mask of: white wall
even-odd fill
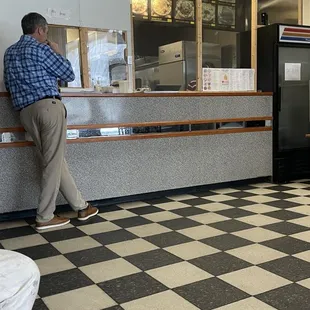
[[[3,57],[5,50],[19,39],[22,33],[20,24],[23,16],[30,12],[37,12],[45,16],[50,24],[55,24],[75,26],[92,27],[106,29],[114,29],[127,31],[128,37],[128,55],[131,55],[131,37],[130,0],[1,0],[0,11],[0,91],[4,91],[3,78]],[[48,9],[56,9],[56,11],[62,10],[64,12],[69,12],[69,18],[52,18],[48,16]]]

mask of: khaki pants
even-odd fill
[[[37,212],[37,222],[48,222],[53,218],[56,207],[56,200],[59,189],[72,208],[76,211],[86,208],[87,204],[82,198],[70,173],[65,158],[67,124],[66,117],[66,111],[62,102],[56,99],[44,99],[33,104],[27,107],[20,112],[21,122],[25,129],[30,135],[39,151],[42,159],[43,170],[41,184],[41,192],[39,206]]]

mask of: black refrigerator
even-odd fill
[[[258,40],[257,44],[258,66],[257,74],[258,90],[274,93],[273,114],[273,182],[278,183],[285,183],[294,180],[302,179],[310,177],[310,139],[306,139],[306,134],[310,132],[309,112],[310,80],[310,27],[290,25],[273,24],[275,25],[266,26],[258,29]],[[250,41],[250,33],[244,33],[240,35],[240,48],[241,54],[240,61],[241,67],[248,67]]]

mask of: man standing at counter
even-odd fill
[[[32,138],[41,155],[43,170],[42,175],[40,200],[36,220],[36,226],[38,230],[42,230],[67,225],[71,220],[54,215],[57,196],[59,189],[73,209],[78,212],[78,219],[83,221],[98,214],[98,209],[87,203],[82,197],[70,173],[64,157],[66,144],[67,122],[67,113],[61,99],[57,83],[58,79],[69,83],[74,80],[75,76],[70,62],[62,56],[57,44],[47,40],[48,26],[46,19],[38,13],[30,13],[22,19],[23,35],[18,42],[7,49],[4,58],[4,77],[5,85],[12,98],[14,109],[20,112],[21,123]]]

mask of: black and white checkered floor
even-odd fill
[[[310,181],[301,181],[281,186],[262,184],[211,191],[197,194],[171,197],[149,201],[143,201],[102,208],[101,213],[90,222],[82,224],[74,219],[67,228],[39,234],[27,221],[0,223],[0,243],[3,248],[18,251],[34,259],[40,268],[42,276],[39,294],[34,310],[99,310],[103,309],[148,310],[192,310],[196,309],[251,310],[285,309],[300,310],[310,309]]]

